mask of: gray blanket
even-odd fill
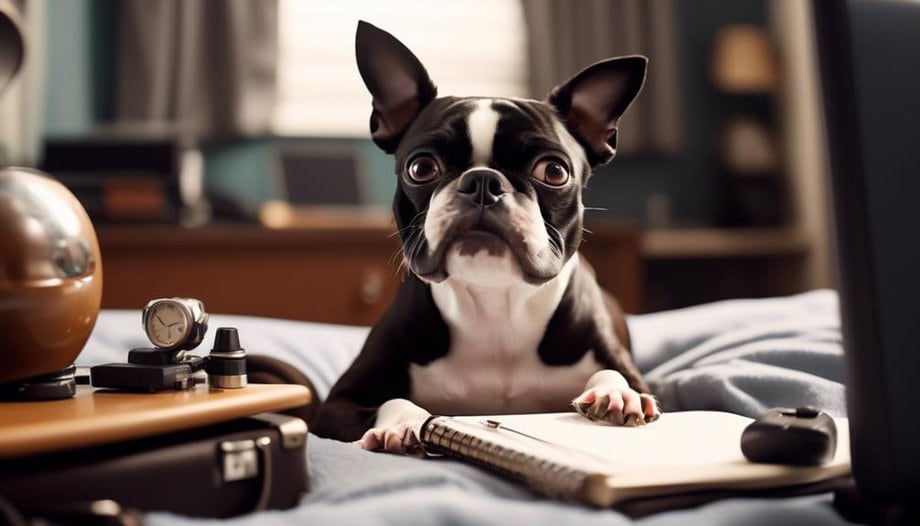
[[[845,415],[839,322],[835,294],[831,291],[819,291],[787,298],[733,301],[629,318],[635,358],[660,397],[666,410],[707,409],[732,411],[754,417],[771,406],[817,405],[838,416]],[[780,499],[729,499],[695,509],[660,513],[635,522],[615,511],[594,509],[543,499],[521,487],[454,460],[422,460],[365,452],[352,445],[310,436],[308,450],[312,492],[295,510],[264,512],[231,520],[239,524],[444,524],[628,524],[839,524],[843,522],[830,506],[830,495]],[[368,329],[232,316],[213,316],[211,326],[237,326],[247,351],[272,354],[289,361],[309,374],[322,397],[358,352]],[[144,344],[137,311],[110,311],[102,313],[96,331],[78,363],[88,364],[125,358],[126,349]],[[157,512],[148,516],[149,524],[171,525],[208,523]],[[201,349],[210,349],[211,342],[206,340]]]

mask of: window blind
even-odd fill
[[[437,86],[439,95],[477,96],[526,96],[528,90],[527,45],[523,11],[519,0],[341,0],[335,1],[279,0],[278,76],[276,102],[273,118],[273,132],[282,135],[337,137],[366,137],[372,100],[360,79],[354,56],[354,36],[358,20],[363,19],[393,34],[420,58]]]

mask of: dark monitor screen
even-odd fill
[[[847,403],[851,426],[853,471],[861,491],[886,500],[904,501],[920,494],[920,323],[920,39],[920,2],[887,0],[816,0],[814,17],[821,75],[835,216],[843,330],[847,370]]]
[[[366,198],[362,186],[360,161],[353,151],[335,150],[301,149],[279,151],[279,158],[283,196],[291,205],[304,206],[316,205],[323,206],[352,206],[365,204]]]

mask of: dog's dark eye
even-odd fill
[[[435,159],[429,156],[425,155],[416,158],[408,165],[408,173],[411,179],[415,182],[422,183],[431,181],[440,175],[441,171],[439,166]]]
[[[564,186],[568,181],[570,176],[568,171],[564,164],[554,159],[544,159],[537,163],[534,168],[531,175],[538,180],[552,186]]]

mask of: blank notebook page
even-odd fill
[[[617,485],[636,486],[667,484],[692,484],[720,479],[731,479],[744,486],[744,480],[801,478],[803,482],[813,478],[805,473],[830,469],[845,474],[849,469],[849,452],[847,419],[836,419],[838,434],[837,454],[832,462],[819,468],[785,466],[749,463],[741,453],[740,440],[742,432],[752,419],[730,413],[709,411],[665,412],[658,421],[639,427],[621,427],[596,423],[574,413],[453,417],[448,419],[451,426],[488,441],[590,472],[610,475]],[[501,423],[497,429],[486,425],[487,420]]]

